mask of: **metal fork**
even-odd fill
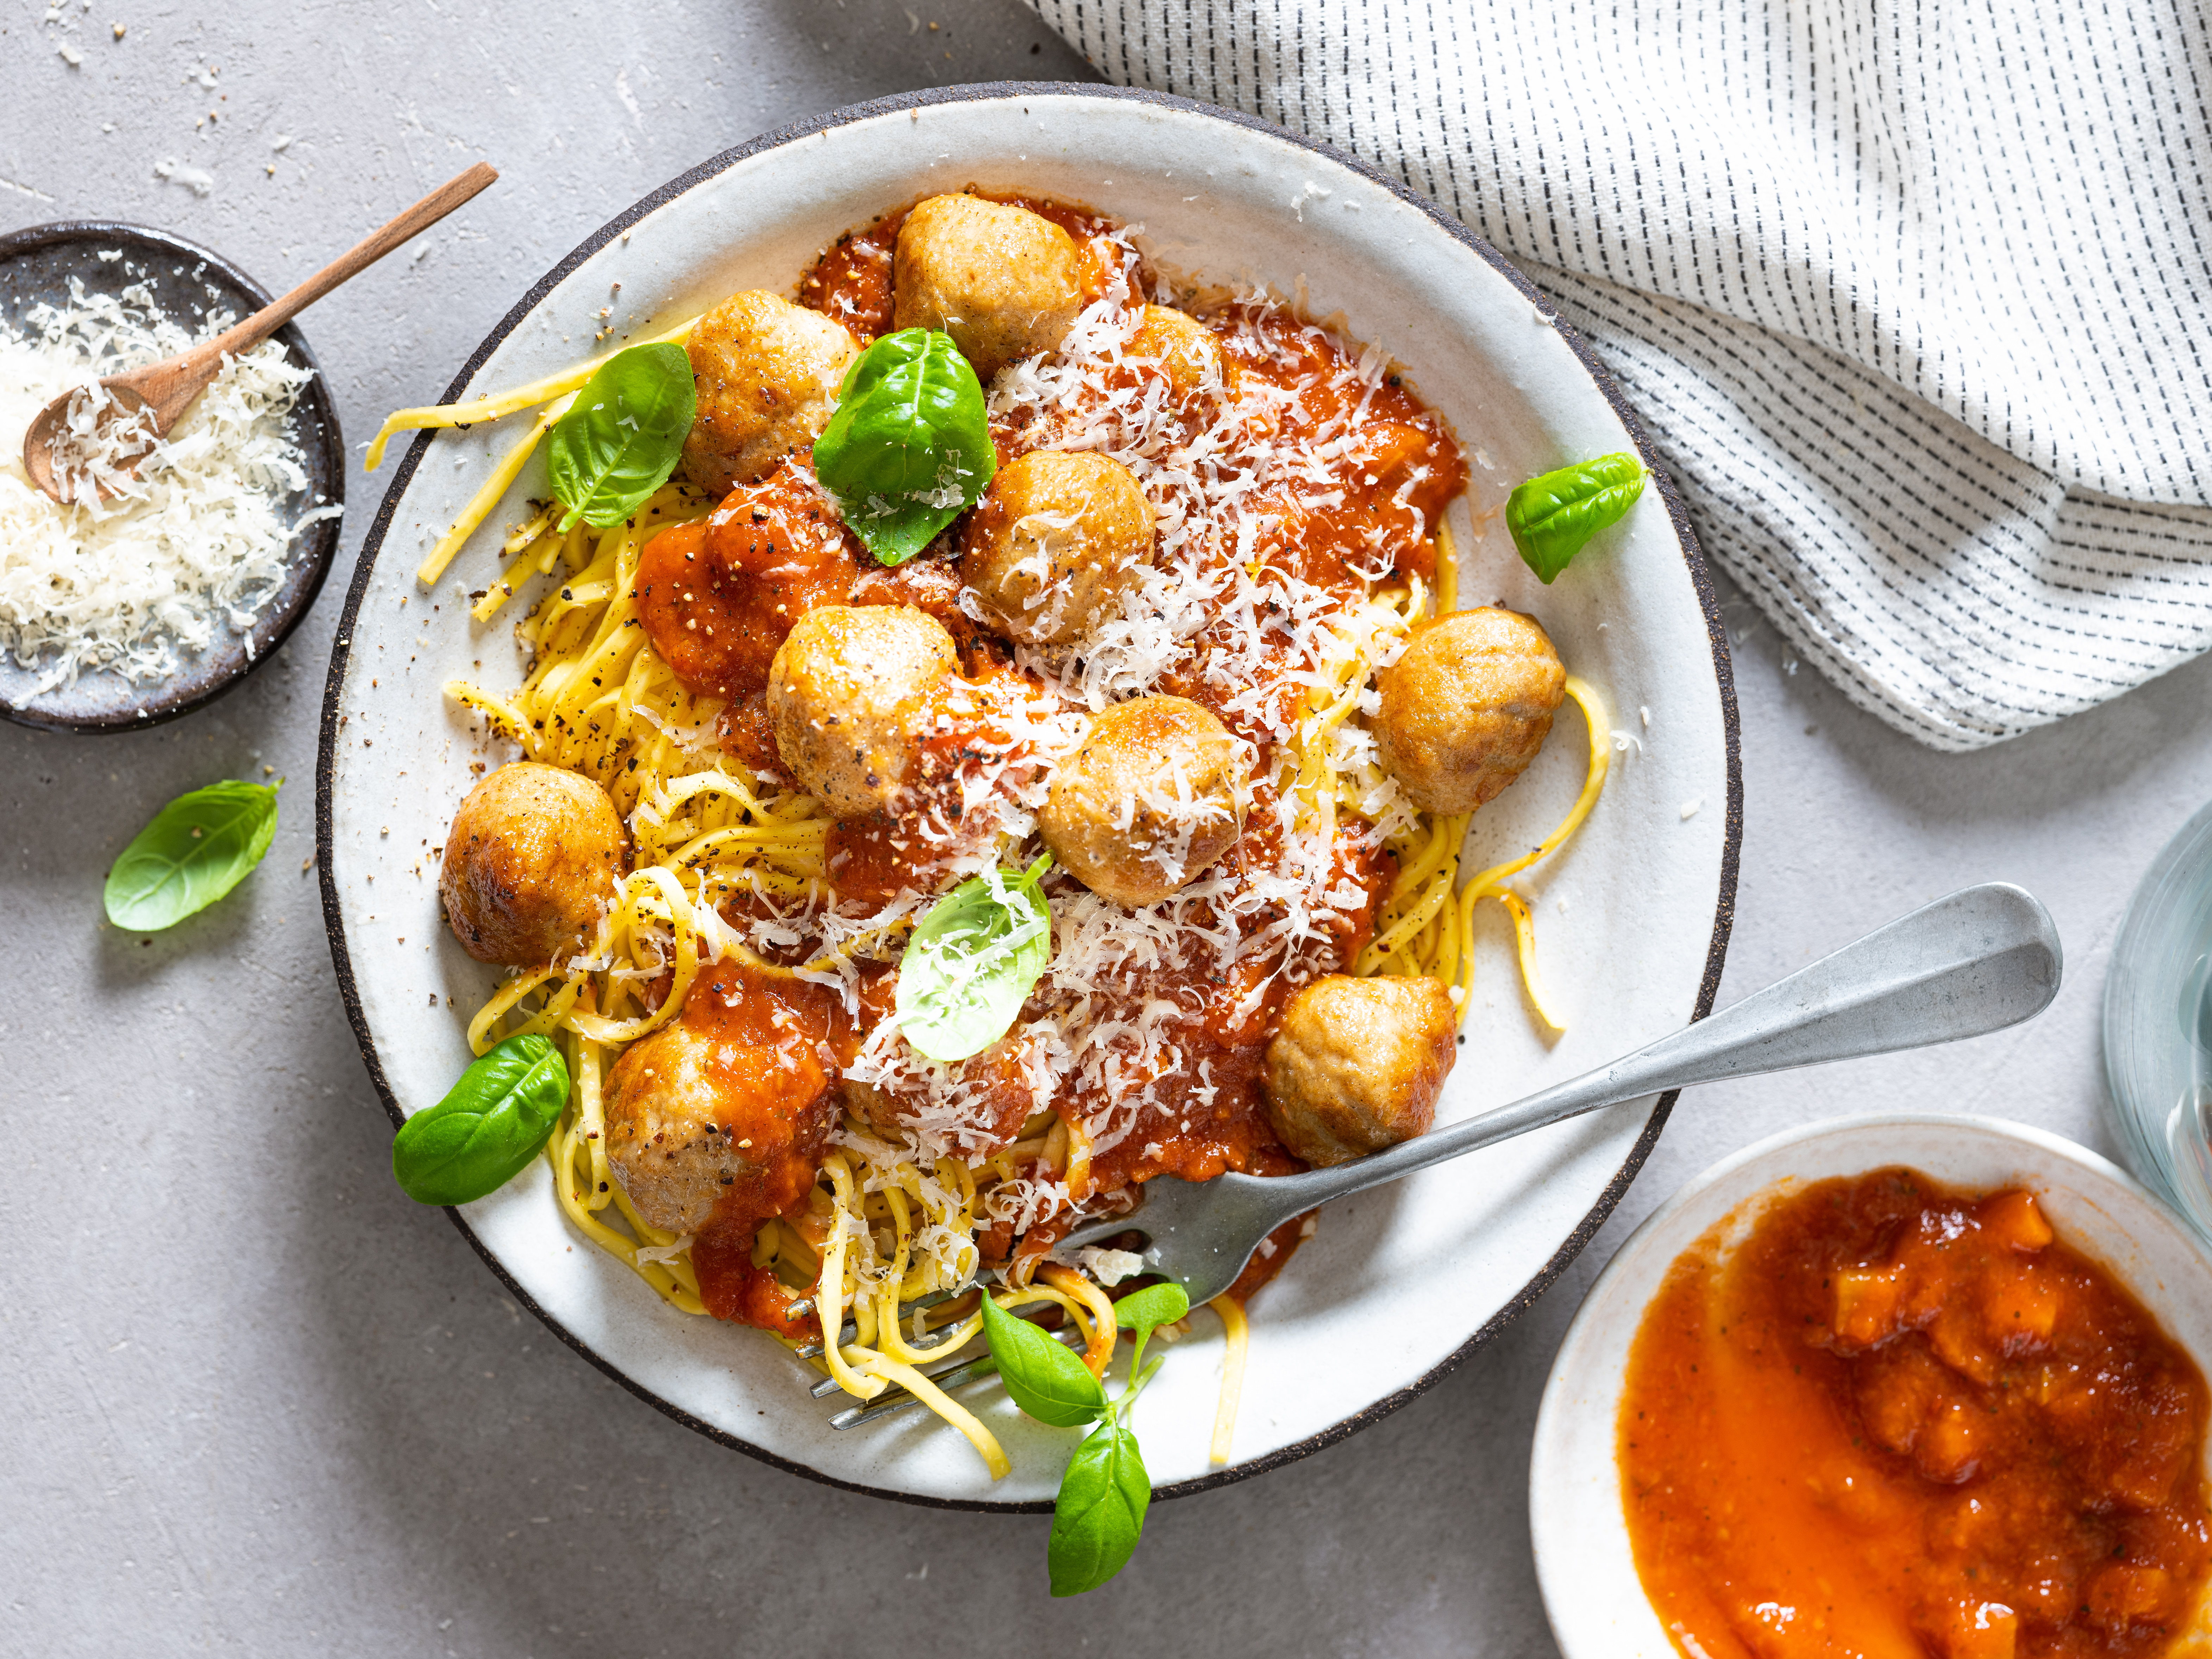
[[[1194,1307],[1226,1291],[1270,1231],[1317,1206],[1556,1122],[1690,1085],[1950,1042],[1998,1030],[2039,1014],[2057,993],[2063,962],[2059,939],[2047,911],[2021,888],[1992,883],[1963,890],[1918,909],[1721,1012],[1579,1078],[1364,1158],[1294,1176],[1263,1178],[1231,1173],[1200,1184],[1160,1176],[1145,1183],[1135,1211],[1080,1225],[1059,1243],[1063,1252],[1132,1232],[1142,1235],[1143,1272],[1181,1284]],[[831,1418],[833,1426],[852,1427],[916,1402],[901,1391]],[[933,1378],[944,1386],[984,1375],[970,1364]]]

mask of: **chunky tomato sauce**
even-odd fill
[[[913,811],[836,825],[828,839],[828,882],[841,905],[872,909],[907,890],[931,893],[962,789],[981,754],[1009,740],[992,709],[1043,688],[1012,665],[1012,651],[959,609],[962,520],[928,551],[894,571],[875,566],[804,467],[788,465],[726,497],[708,522],[663,532],[643,548],[635,588],[641,626],[685,689],[726,702],[719,728],[725,748],[759,770],[780,770],[762,694],[776,651],[806,609],[833,604],[916,605],[943,622],[958,643],[969,714],[939,721],[918,771]],[[1341,599],[1363,597],[1376,581],[1433,575],[1432,527],[1467,478],[1450,433],[1395,376],[1360,378],[1339,344],[1283,308],[1237,304],[1204,319],[1237,386],[1266,393],[1243,398],[1219,467],[1234,470],[1243,450],[1298,457],[1297,482],[1245,506],[1257,535],[1206,557],[1296,579]],[[1260,1088],[1263,1046],[1294,983],[1346,969],[1365,943],[1395,868],[1386,854],[1339,849],[1329,878],[1363,896],[1336,930],[1275,958],[1243,959],[1224,972],[1203,951],[1106,981],[1091,994],[1091,1012],[1109,1018],[1170,1002],[1177,1012],[1176,1038],[1164,1063],[1132,1054],[1109,1083],[1068,1087],[1062,1117],[1085,1117],[1143,1093],[1158,1102],[1132,1133],[1065,1171],[1073,1202],[1166,1173],[1200,1181],[1231,1170],[1274,1175],[1303,1168],[1274,1136]],[[1223,611],[1196,636],[1196,653],[1162,676],[1156,689],[1206,705],[1263,761],[1302,714],[1308,689],[1276,607]],[[902,211],[840,239],[799,283],[799,301],[839,320],[864,344],[893,326],[893,256]],[[775,1209],[753,1206],[693,1252],[716,1312],[757,1323],[774,1301],[750,1266],[751,1229]],[[1005,196],[1061,225],[1085,247],[1086,299],[1117,291],[1105,220],[1075,208]],[[1273,868],[1284,852],[1272,820],[1255,811],[1222,863],[1228,870]],[[1029,410],[994,421],[992,434],[1002,463],[1035,441]],[[1115,368],[1097,392],[1103,400],[1168,374],[1164,365],[1135,361]],[[1239,1284],[1249,1291],[1281,1268],[1300,1237],[1293,1224]],[[814,1170],[794,1156],[787,1185],[799,1196]],[[1030,1249],[1041,1249],[1064,1221],[1032,1227]],[[1010,1236],[986,1238],[986,1256],[1003,1260]],[[1202,905],[1188,919],[1194,931],[1219,922]],[[882,1016],[872,997],[859,1017],[864,1027]],[[814,1111],[834,1112],[827,1079]],[[1026,1114],[1008,1105],[1006,1139]],[[1003,1054],[975,1062],[1017,1071]],[[915,830],[922,814],[934,814],[930,836]],[[1131,307],[1147,302],[1141,271]],[[1244,916],[1248,931],[1279,918]]]
[[[2201,1601],[2212,1544],[2203,1465],[2207,1390],[2195,1365],[2109,1273],[2056,1238],[2031,1194],[2015,1190],[1980,1196],[1950,1192],[1905,1169],[1816,1183],[1771,1206],[1724,1256],[1712,1236],[1678,1261],[1635,1339],[1619,1425],[1624,1502],[1644,1588],[1686,1656],[1851,1656],[1876,1659],[1987,1659],[2161,1654]]]

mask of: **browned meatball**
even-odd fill
[[[1081,746],[1060,766],[1038,823],[1043,838],[1060,864],[1091,890],[1132,908],[1158,902],[1184,886],[1227,849],[1237,832],[1238,747],[1217,718],[1196,702],[1174,696],[1152,695],[1111,706],[1095,719]]]
[[[1012,638],[1032,644],[1063,642],[1083,636],[1115,613],[1150,556],[1153,537],[1152,512],[1133,474],[1121,463],[1094,453],[1038,451],[1020,455],[998,471],[964,532],[961,570],[994,625]]]
[[[860,350],[850,333],[831,319],[763,291],[750,290],[732,295],[701,319],[687,342],[697,400],[697,416],[684,446],[684,471],[694,483],[718,497],[768,474],[786,455],[810,448],[831,416],[844,374]]]
[[[615,807],[603,787],[574,771],[532,761],[502,766],[484,777],[465,798],[453,818],[443,852],[440,888],[451,927],[464,948],[478,961],[521,967],[538,967],[578,948],[607,908],[624,867],[627,836]]]
[[[1508,610],[1486,607],[1451,612],[1421,627],[1400,659],[1378,675],[1380,708],[1375,727],[1381,763],[1419,808],[1452,815],[1472,811],[1509,786],[1537,756],[1565,696],[1565,671],[1547,635],[1532,617]]]
[[[611,1166],[640,1215],[654,1226],[681,1233],[696,1232],[708,1221],[748,1227],[786,1209],[811,1186],[820,1150],[836,1118],[836,1095],[799,1008],[771,991],[733,975],[700,981],[678,1020],[629,1047],[608,1074],[605,1110],[605,1146]]]
[[[1364,979],[1331,975],[1304,987],[1289,999],[1265,1053],[1265,1088],[1271,1121],[1286,1148],[1316,1168],[1340,1164],[1418,1136],[1426,1131],[1455,1053],[1456,1013],[1444,985],[1436,978],[1380,975]]]
[[[1158,363],[1169,381],[1173,396],[1177,403],[1210,389],[1233,394],[1236,389],[1236,367],[1224,355],[1218,339],[1200,322],[1183,313],[1156,305],[1145,306],[1139,329],[1124,351],[1124,360]]]
[[[924,327],[948,331],[980,377],[987,381],[1007,363],[1056,348],[1083,305],[1080,264],[1075,244],[1067,233],[1032,211],[964,195],[927,198],[910,211],[899,230],[894,260],[895,321],[899,328]]]
[[[779,753],[787,769],[841,818],[857,818],[876,811],[896,811],[904,789],[923,705],[957,664],[955,644],[942,623],[912,607],[831,605],[810,610],[799,620],[772,661],[766,696]]]

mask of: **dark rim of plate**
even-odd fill
[[[1383,187],[1484,259],[1538,309],[1574,353],[1626,428],[1664,502],[1704,614],[1724,726],[1728,779],[1725,841],[1712,930],[1692,1018],[1704,1018],[1714,1004],[1733,921],[1742,829],[1739,717],[1725,625],[1686,508],[1626,397],[1584,340],[1507,258],[1465,225],[1367,163],[1332,147],[1238,112],[1149,90],[1083,83],[1002,82],[908,93],[849,106],[766,132],[679,175],[596,231],[529,290],[472,354],[444,395],[455,402],[495,348],[581,263],[649,214],[751,155],[857,121],[939,105],[1081,97],[1146,105],[1224,121],[1320,155]],[[1419,1379],[1317,1434],[1240,1465],[1156,1489],[1163,1499],[1210,1491],[1297,1461],[1373,1425],[1423,1394],[1533,1304],[1592,1238],[1647,1160],[1677,1097],[1662,1095],[1641,1135],[1595,1203],[1541,1269],[1462,1346]],[[331,866],[331,818],[337,724],[352,629],[393,513],[432,439],[419,434],[388,487],[358,562],[333,650],[322,716],[316,795],[319,874],[327,931],[343,1002],[374,1086],[396,1126],[404,1119],[382,1069],[351,969]],[[735,1437],[660,1398],[565,1328],[524,1291],[453,1208],[447,1214],[510,1293],[568,1346],[636,1396],[690,1429],[774,1467],[839,1489],[931,1508],[982,1511],[1047,1513],[1051,1502],[949,1498],[899,1492],[836,1478]]]
[[[271,659],[313,608],[327,577],[342,534],[343,517],[319,520],[295,539],[283,581],[257,617],[244,642],[233,634],[169,678],[131,689],[121,700],[92,712],[73,713],[12,702],[0,696],[0,719],[44,731],[101,734],[140,730],[174,720],[211,703]],[[158,228],[112,221],[73,219],[0,233],[0,264],[27,253],[69,243],[118,246],[166,259],[187,258],[221,278],[255,310],[270,303],[274,296],[233,262],[206,247]],[[296,321],[276,331],[291,360],[312,374],[295,405],[289,424],[300,447],[309,492],[328,504],[343,504],[345,465],[342,434],[326,380]]]

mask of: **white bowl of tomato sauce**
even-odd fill
[[[1632,1234],[1593,1286],[1556,1357],[1535,1429],[1530,1474],[1532,1542],[1550,1623],[1567,1659],[1844,1654],[1948,1659],[2212,1651],[2212,1482],[2208,1482],[2206,1371],[2212,1370],[2212,1257],[2174,1214],[2112,1163],[2058,1136],[1998,1119],[1895,1115],[1828,1121],[1777,1135],[1720,1163],[1688,1184]]]

